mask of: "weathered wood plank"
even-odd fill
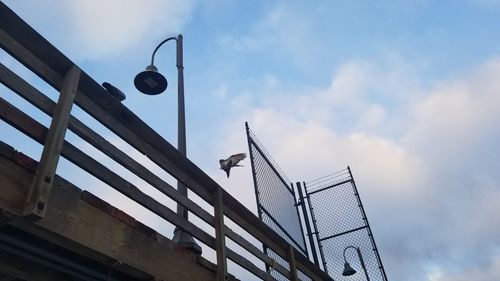
[[[64,80],[63,87],[60,94],[58,102],[55,108],[51,124],[44,142],[44,147],[39,165],[33,180],[25,208],[25,216],[29,216],[38,219],[44,216],[47,198],[51,188],[56,171],[64,139],[69,121],[71,110],[78,86],[81,71],[74,65],[67,74]]]
[[[24,206],[28,194],[28,190],[26,189],[19,188],[19,186],[30,185],[33,179],[33,176],[20,178],[18,177],[20,170],[25,169],[11,161],[5,161],[6,157],[0,156],[1,163],[0,164],[0,176],[2,180],[0,182],[0,202],[2,202],[2,206],[0,208],[5,210],[18,216],[20,216],[23,214]]]
[[[71,117],[69,123],[69,129],[122,165],[164,193],[184,206],[189,210],[209,224],[213,225],[214,220],[213,216],[196,204],[184,196],[180,196],[175,189],[123,152],[75,118]],[[0,81],[10,89],[47,114],[51,116],[55,107],[55,103],[10,70],[0,63]],[[225,227],[225,234],[231,239],[267,264],[272,265],[274,261],[266,255],[259,249],[239,235],[227,227]],[[279,264],[275,269],[287,277],[291,274],[283,267]]]
[[[91,115],[128,142],[178,179],[212,205],[211,194],[219,186],[195,165],[184,157],[172,146],[124,106],[109,96],[101,86],[83,72],[81,80],[81,89],[78,93],[75,102]],[[59,90],[61,78],[71,66],[71,61],[58,51],[4,5],[0,2],[0,12],[2,16],[0,20],[0,27],[19,44],[33,54],[42,62],[42,66],[34,64],[28,56],[23,57],[8,50],[15,57]],[[272,230],[261,222],[249,211],[238,208],[241,204],[231,197],[228,201],[224,192],[223,197],[225,202],[233,212],[226,214],[230,219],[239,223],[239,218],[246,221],[244,229],[255,237],[264,236],[275,242],[269,246],[281,256],[286,258],[289,244]],[[298,268],[316,280],[328,280],[326,273],[322,272],[301,254],[295,253]],[[57,75],[46,75],[46,68],[53,71]],[[254,216],[247,218],[248,212]],[[255,220],[259,224],[254,224]]]
[[[69,143],[65,141],[62,147],[61,154],[70,161],[130,198],[165,219],[196,237],[201,241],[211,247],[215,249],[215,239],[207,233],[169,209],[157,201],[142,192],[136,187],[107,168]],[[43,143],[47,129],[42,125],[14,107],[10,106],[7,102],[0,98],[0,117],[21,131],[31,135],[34,140]],[[2,114],[5,107],[10,108],[8,115]]]
[[[68,142],[64,142],[61,154],[67,159],[83,169],[90,173],[137,202],[175,225],[180,227],[210,247],[216,249],[215,239],[208,234],[166,207],[156,201],[142,192],[134,186],[117,175],[98,162],[77,149]],[[35,132],[45,131],[38,127],[44,127],[34,120],[18,124],[15,120],[29,120],[30,118],[15,108],[14,107],[6,120],[15,126],[20,130],[33,136],[33,139],[39,142],[43,141]],[[255,272],[255,266],[248,262],[244,262],[240,265],[250,271]],[[6,107],[5,104],[8,103],[0,98],[0,114],[2,107]],[[231,259],[235,258],[240,259],[237,255],[231,255]],[[3,119],[7,117],[0,115]]]
[[[174,147],[127,108],[116,100],[110,100],[107,102],[100,102],[104,99],[98,97],[107,94],[102,87],[85,74],[82,78],[81,92],[77,96],[75,102],[88,113],[108,128],[150,159],[213,206],[212,192],[216,190],[216,185],[208,185],[204,181],[200,182],[197,178],[196,173],[201,171]],[[198,170],[190,170],[186,167],[196,167]]]
[[[0,63],[0,82],[5,86],[44,112],[48,115],[52,116],[54,111],[56,104],[53,100],[47,97],[7,67],[4,64]],[[70,121],[71,124],[71,118]]]
[[[115,105],[110,107],[106,110],[92,103],[98,98],[88,98],[103,89],[94,81],[84,75],[81,87],[82,95],[78,95],[76,102],[83,106],[87,112],[99,120],[107,127],[137,149],[146,155],[154,162],[167,171],[208,202],[214,205],[210,194],[220,186],[194,164],[182,155],[172,146],[119,102],[115,101]],[[248,232],[262,241],[268,241],[266,244],[282,257],[287,259],[289,243],[280,236],[273,230],[263,223],[251,212],[227,192],[223,190],[223,199],[226,205],[226,211],[229,207],[232,212],[226,212],[227,216],[232,220],[237,222]],[[328,276],[309,261],[306,257],[299,253],[295,253],[298,268],[315,280],[328,280]]]
[[[83,139],[138,176],[159,190],[163,193],[182,205],[209,224],[213,225],[214,219],[209,213],[185,196],[179,194],[176,189],[161,179],[149,170],[122,151],[74,117],[70,116],[68,128]],[[55,103],[35,88],[29,84],[2,64],[0,62],[0,81],[7,87],[50,116],[52,116],[55,108]]]
[[[271,235],[275,232],[265,225],[253,214],[225,191],[223,191],[223,196],[225,201],[230,203],[230,208],[226,208],[227,214],[233,221],[237,221],[244,229],[255,237],[271,247],[277,253],[286,258],[287,254],[286,248],[288,243],[277,234]],[[91,108],[92,112],[96,113],[100,116],[107,116],[100,118],[109,127],[120,128],[121,136],[135,141],[138,150],[148,155],[155,162],[160,166],[173,173],[168,167],[174,165],[161,152],[145,142],[135,134],[130,131],[128,127],[123,125],[101,108],[97,106],[92,106],[91,100],[84,95],[77,95],[77,102],[88,104]],[[176,150],[163,140],[167,146],[163,148],[172,154],[179,154],[178,161],[181,161],[181,156]],[[298,267],[310,276],[317,276],[317,273],[313,273],[306,265],[302,269],[300,262]],[[119,116],[127,116],[127,110],[118,113]],[[200,190],[204,190],[202,184],[196,184]],[[203,194],[197,192],[202,198],[207,199]],[[322,280],[318,276],[315,280]],[[211,179],[207,182],[213,182]],[[125,117],[125,121],[129,118]],[[243,211],[244,215],[240,215]],[[187,185],[191,188],[192,185]],[[206,200],[210,203],[211,200]],[[207,193],[205,189],[205,194]]]
[[[206,233],[167,208],[158,203],[154,200],[141,192],[137,188],[113,173],[96,161],[84,154],[65,141],[62,150],[62,155],[83,169],[99,178],[119,191],[130,197],[140,204],[146,207],[172,223],[181,227],[204,243],[215,249],[215,239]],[[20,130],[27,133],[40,142],[44,141],[40,137],[45,135],[43,132],[42,125],[26,116],[21,112],[15,108],[11,108],[10,113],[7,117],[1,115],[2,118],[14,125]],[[236,262],[246,269],[258,276],[266,276],[266,272],[262,271],[245,259],[231,251],[232,254],[228,254],[228,258]],[[8,103],[4,101],[0,98],[0,113],[3,107],[8,107]],[[25,120],[18,124],[15,120]]]
[[[34,30],[25,22],[20,18],[2,2],[0,2],[0,44],[4,50],[14,57],[19,58],[18,60],[59,91],[63,80],[64,75],[74,64],[44,38]]]
[[[290,272],[286,268],[282,266],[265,254],[262,251],[240,235],[228,227],[226,225],[225,230],[226,236],[249,252],[253,255],[258,258],[265,263],[270,266],[274,266],[274,269],[279,272],[286,277],[290,279]]]
[[[214,192],[214,211],[215,223],[214,225],[216,237],[216,245],[217,267],[217,281],[226,281],[227,269],[226,252],[224,224],[224,210],[222,196],[222,191],[223,190],[219,189]]]
[[[205,280],[216,280],[214,270],[201,265],[192,253],[184,251],[177,251],[174,243],[165,238],[153,239],[81,200],[80,195],[81,191],[66,181],[56,177],[54,184],[54,192],[50,194],[49,201],[45,217],[35,223],[24,220],[16,221],[14,227],[27,231],[58,245],[70,250],[89,257],[96,261],[106,263],[115,260],[120,262],[119,270],[124,270],[128,267],[155,276],[157,280],[188,280],[192,281]],[[26,169],[21,169],[17,177],[28,177],[34,173]],[[16,187],[27,190],[30,183],[23,183]],[[5,161],[5,158],[1,158],[0,162]],[[129,275],[134,273],[128,270]]]
[[[291,281],[299,281],[297,273],[297,271],[295,259],[295,255],[294,253],[295,251],[292,245],[290,245],[289,250],[289,261],[291,276]]]
[[[246,269],[253,274],[263,280],[270,281],[278,281],[275,279],[266,272],[262,270],[255,265],[247,259],[231,250],[231,249],[226,248],[226,253],[228,258],[229,258],[237,264]]]

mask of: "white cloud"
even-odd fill
[[[193,6],[192,1],[180,0],[149,0],[145,1],[137,0],[111,0],[107,1],[89,0],[87,1],[66,1],[62,6],[73,20],[68,22],[72,23],[72,29],[69,35],[89,54],[94,56],[115,55],[121,53],[129,48],[133,47],[147,39],[179,33],[188,18]]]
[[[39,32],[71,58],[88,59],[100,59],[111,56],[116,57],[122,55],[131,49],[143,46],[145,42],[155,42],[163,37],[175,35],[181,32],[184,25],[189,19],[194,8],[194,2],[190,0],[112,0],[104,1],[92,0],[84,1],[72,0],[68,1],[55,0],[41,1],[7,1],[8,5]]]
[[[277,81],[270,87],[259,87],[262,99],[256,105],[237,95],[232,101],[238,109],[231,113],[221,131],[228,135],[214,153],[236,152],[246,146],[242,128],[243,121],[249,121],[251,127],[292,180],[306,180],[322,176],[351,165],[379,244],[390,277],[400,280],[446,280],[441,276],[449,276],[458,270],[468,277],[480,266],[493,262],[494,256],[499,250],[500,234],[493,220],[499,211],[497,205],[500,187],[500,162],[494,152],[499,149],[500,131],[498,107],[500,103],[500,59],[495,58],[467,73],[457,74],[452,78],[438,81],[429,87],[421,86],[406,63],[381,63],[356,60],[340,66],[328,89],[303,88],[291,91]],[[247,204],[254,204],[254,196],[248,183],[249,178],[232,178],[230,184],[237,187],[231,191],[237,199],[252,197]],[[497,269],[493,268],[482,275],[484,280],[496,280]],[[414,272],[413,277],[408,278],[408,272]]]
[[[469,271],[463,270],[457,270],[459,271],[448,275],[440,274],[429,279],[429,281],[467,281],[471,280],[480,281],[489,281],[500,280],[500,256],[498,255],[493,257],[491,262],[481,267],[475,268]]]

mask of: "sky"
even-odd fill
[[[217,160],[238,152],[248,152],[244,127],[245,120],[292,181],[308,181],[351,166],[389,280],[416,281],[495,281],[500,280],[500,121],[500,0],[484,0],[285,1],[107,0],[73,0],[21,1],[7,0],[6,4],[98,82],[109,82],[121,89],[128,97],[123,103],[173,144],[177,144],[175,45],[167,43],[158,52],[154,63],[169,80],[169,87],[163,95],[144,96],[134,88],[133,77],[148,65],[152,50],[162,39],[182,33],[184,37],[184,53],[188,157],[253,212],[256,208],[249,160],[227,179]],[[168,229],[166,225],[111,191],[105,191],[97,180],[81,175],[64,159],[57,172],[74,181],[158,229]],[[42,147],[17,134],[3,120],[0,124],[1,139],[37,159]],[[0,61],[55,99],[58,95],[2,51]],[[128,149],[125,143],[95,123],[78,108],[73,108],[74,115],[93,124],[116,146]],[[69,132],[67,138],[102,161],[109,161]],[[29,106],[2,86],[0,95],[23,109]],[[131,155],[158,173],[163,173],[139,153],[131,151]],[[33,115],[46,126],[51,120],[34,110]],[[132,182],[145,185],[130,175]],[[254,280],[244,274],[241,280]]]

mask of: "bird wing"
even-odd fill
[[[231,166],[234,166],[246,158],[246,154],[244,153],[240,153],[232,155],[225,161],[227,161],[229,162]]]

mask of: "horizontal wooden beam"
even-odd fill
[[[88,172],[136,202],[177,226],[182,228],[191,234],[195,236],[201,241],[211,247],[215,249],[215,239],[207,233],[160,203],[144,193],[135,186],[121,177],[68,142],[64,141],[61,152],[64,157],[79,167]],[[17,128],[19,130],[29,135],[36,141],[40,143],[44,142],[47,129],[42,125],[16,108],[12,106],[0,97],[0,116],[3,120]]]
[[[277,281],[276,279],[271,276],[267,272],[263,271],[247,259],[240,255],[230,249],[227,248],[226,251],[227,257],[233,261],[237,264],[246,269],[253,274],[263,280],[270,281]]]
[[[146,155],[153,161],[213,206],[212,193],[220,186],[194,164],[185,157],[127,108],[108,94],[99,84],[86,74],[82,73],[79,91],[74,102],[92,116],[139,151]],[[0,2],[0,29],[4,33],[0,38],[0,45],[9,53],[58,90],[62,87],[62,77],[74,64],[14,13],[4,4]],[[263,243],[284,258],[287,258],[289,244],[273,230],[263,223],[251,212],[224,190],[223,199],[226,205],[225,210],[230,210],[225,214],[232,220],[242,224],[243,229],[260,240],[265,237]],[[299,253],[294,253],[298,268],[315,280],[329,280],[328,275],[310,262],[306,257]]]
[[[183,251],[178,251],[177,246],[169,240],[160,236],[154,239],[144,233],[108,214],[81,199],[82,191],[63,179],[56,177],[54,181],[53,192],[49,196],[46,215],[35,223],[25,220],[18,220],[9,226],[30,233],[70,251],[91,258],[94,262],[107,263],[118,260],[120,264],[116,269],[137,276],[141,276],[140,272],[155,276],[157,280],[189,280],[193,281],[204,280],[216,281],[213,269],[197,261],[202,259],[189,252]],[[0,198],[0,207],[4,207],[11,200],[22,197],[13,190],[28,190],[30,182],[21,179],[32,178],[34,172],[21,166],[10,159],[0,156],[0,172],[17,165],[16,174],[16,185],[10,186],[3,185],[5,176],[0,173],[0,184],[2,191],[9,195]]]
[[[215,239],[207,233],[193,224],[147,195],[143,193],[136,187],[119,176],[92,158],[85,154],[69,143],[65,141],[63,145],[61,154],[67,159],[73,163],[101,180],[146,208],[175,225],[182,228],[208,246],[214,249],[216,248]],[[22,132],[30,136],[35,140],[41,143],[43,142],[42,136],[44,136],[47,129],[37,122],[19,110],[0,98],[0,118],[12,125]],[[255,266],[250,266],[248,262],[243,262],[241,266],[253,273],[261,276],[264,272]],[[243,259],[241,256],[233,252],[228,257],[236,262]]]
[[[226,226],[225,228],[225,232],[228,238],[229,238],[240,246],[259,259],[269,266],[273,266],[275,270],[281,273],[284,277],[290,278],[291,274],[286,268],[279,264],[274,260],[264,253],[258,248],[251,243],[233,230]]]
[[[86,141],[141,178],[174,200],[178,202],[210,225],[214,225],[214,217],[188,198],[179,194],[175,189],[125,153],[120,150],[77,119],[71,115],[68,125],[69,129]],[[48,115],[52,116],[55,106],[54,102],[9,69],[0,63],[0,82]],[[267,264],[271,265],[276,262],[270,258],[259,249],[238,234],[225,226],[226,235],[235,242]],[[283,266],[279,265],[275,269],[285,276],[291,275]]]
[[[214,220],[213,216],[191,200],[185,196],[179,194],[176,189],[166,182],[161,179],[141,164],[115,146],[76,118],[71,115],[68,127],[71,131],[118,163],[123,166],[148,183],[169,197],[182,205],[209,224],[213,225]],[[0,82],[39,109],[48,115],[52,117],[56,103],[28,83],[9,69],[0,63]]]

